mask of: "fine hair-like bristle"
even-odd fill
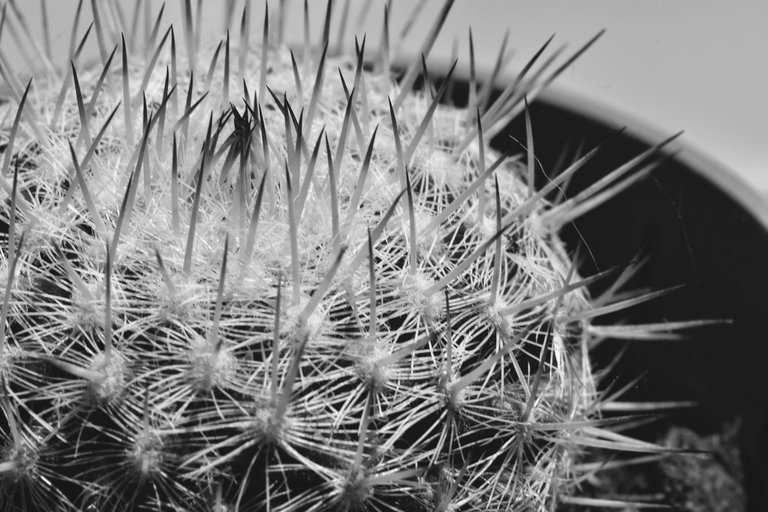
[[[505,89],[493,94],[493,85],[509,61],[506,34],[487,83],[477,73],[473,35],[469,30],[469,106],[462,109],[446,105],[459,67],[454,59],[439,85],[431,82],[427,59],[454,1],[443,1],[417,53],[397,81],[390,67],[425,4],[417,3],[395,41],[390,39],[392,2],[365,1],[355,20],[382,15],[378,37],[348,34],[355,3],[324,3],[320,42],[311,40],[309,4],[264,6],[260,37],[251,37],[251,18],[263,11],[257,1],[226,1],[223,31],[208,42],[203,36],[202,1],[180,0],[181,18],[172,27],[151,2],[90,1],[91,21],[83,31],[83,0],[75,10],[65,63],[52,64],[50,15],[41,0],[45,38],[24,56],[42,64],[25,88],[0,48],[0,70],[11,106],[0,127],[2,143],[0,276],[3,289],[0,332],[0,511],[42,510],[283,511],[367,511],[552,510],[559,504],[632,505],[621,500],[579,495],[604,450],[661,454],[665,448],[633,439],[614,428],[626,418],[602,414],[627,409],[591,369],[589,352],[602,338],[673,339],[704,321],[612,326],[590,322],[671,292],[674,288],[631,295],[621,289],[640,265],[579,277],[579,254],[569,255],[557,231],[651,173],[670,139],[640,154],[569,198],[566,183],[600,151],[594,147],[536,189],[538,135],[529,102],[600,37],[600,33],[564,60],[548,39]],[[526,132],[522,155],[496,152],[489,141],[517,115],[524,115]],[[3,4],[1,24],[23,48],[30,28],[14,0]],[[287,22],[302,24],[302,46],[287,48]],[[592,300],[587,286],[613,278],[616,284]],[[89,42],[99,53],[95,63],[81,57]]]

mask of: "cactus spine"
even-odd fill
[[[556,233],[563,224],[599,204],[654,168],[653,149],[617,170],[579,196],[558,203],[548,200],[595,152],[588,153],[538,191],[533,188],[533,140],[529,136],[527,156],[498,155],[487,142],[511,118],[524,112],[525,98],[559,73],[541,64],[535,81],[520,80],[493,102],[488,87],[473,90],[468,110],[441,105],[448,85],[412,88],[423,66],[416,61],[397,84],[390,75],[387,30],[378,53],[369,52],[363,37],[351,59],[329,49],[330,1],[321,46],[292,53],[280,40],[285,15],[266,17],[260,45],[248,40],[251,3],[245,1],[240,44],[235,48],[229,30],[209,53],[202,49],[197,14],[187,0],[181,25],[162,31],[162,13],[147,20],[144,55],[118,1],[92,2],[94,27],[72,29],[71,64],[21,85],[4,57],[0,62],[11,106],[3,126],[2,209],[2,316],[0,323],[0,434],[0,510],[363,511],[551,510],[557,503],[578,503],[591,447],[654,450],[611,431],[600,416],[601,397],[589,361],[589,349],[599,336],[589,319],[629,302],[590,301],[584,287],[604,275],[580,278]],[[100,60],[90,68],[79,62],[79,39],[99,43]],[[432,33],[436,34],[452,2],[446,2]],[[8,10],[8,23],[23,27],[22,18]]]

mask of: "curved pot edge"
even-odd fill
[[[617,130],[624,127],[624,133],[652,146],[671,136],[651,121],[629,113],[619,107],[610,106],[588,95],[571,90],[555,81],[536,93],[529,101],[538,100],[579,115]],[[757,220],[764,230],[768,231],[768,198],[749,185],[747,181],[730,168],[695,145],[678,138],[666,148],[675,153],[675,159],[723,191]],[[439,79],[446,75],[452,64],[447,59],[435,58],[428,63],[430,75]],[[469,81],[470,71],[467,63],[458,60],[453,76],[454,80]],[[501,74],[493,85],[495,89],[501,89],[518,75],[510,70]],[[405,69],[413,56],[405,54],[397,57],[393,62],[395,68]],[[477,72],[477,76],[488,76],[489,70],[483,69]]]
[[[676,138],[667,148],[676,153],[675,158],[724,191],[746,209],[768,231],[768,199],[758,192],[730,168],[693,144]],[[624,127],[627,134],[654,144],[670,136],[650,121],[628,113],[619,108],[609,106],[585,95],[571,91],[555,84],[540,92],[536,98],[560,108],[566,109],[616,129]]]

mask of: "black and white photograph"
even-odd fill
[[[0,512],[577,512],[604,511],[765,512],[768,508],[768,234],[768,4],[760,1],[462,0],[0,0]]]

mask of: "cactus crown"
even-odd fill
[[[596,332],[589,319],[624,306],[609,295],[590,302],[585,286],[605,275],[580,278],[557,235],[558,229],[653,169],[657,147],[615,171],[576,197],[552,202],[552,195],[596,153],[590,151],[538,191],[533,188],[533,139],[529,136],[527,157],[496,154],[487,143],[510,119],[526,111],[524,102],[565,68],[537,63],[548,41],[519,78],[497,98],[472,78],[469,109],[443,105],[453,69],[441,86],[412,87],[427,66],[417,60],[396,83],[389,74],[388,10],[379,50],[373,55],[360,38],[352,58],[337,53],[330,43],[330,0],[321,45],[295,53],[281,43],[283,14],[266,14],[261,44],[249,41],[250,2],[245,2],[237,49],[228,30],[210,53],[200,48],[199,13],[185,0],[181,28],[161,30],[163,10],[146,21],[144,50],[138,49],[136,28],[117,1],[92,2],[94,23],[82,31],[78,4],[68,65],[21,85],[0,51],[0,67],[11,101],[2,132],[2,269],[0,510],[325,510],[372,511],[549,510],[558,503],[590,503],[577,492],[592,470],[588,463],[590,447],[644,451],[654,448],[609,431],[587,352],[608,327]],[[80,43],[96,38],[101,58],[92,69],[79,62]],[[427,54],[452,2],[447,1],[422,49]],[[10,1],[8,27],[23,28],[25,21]]]

